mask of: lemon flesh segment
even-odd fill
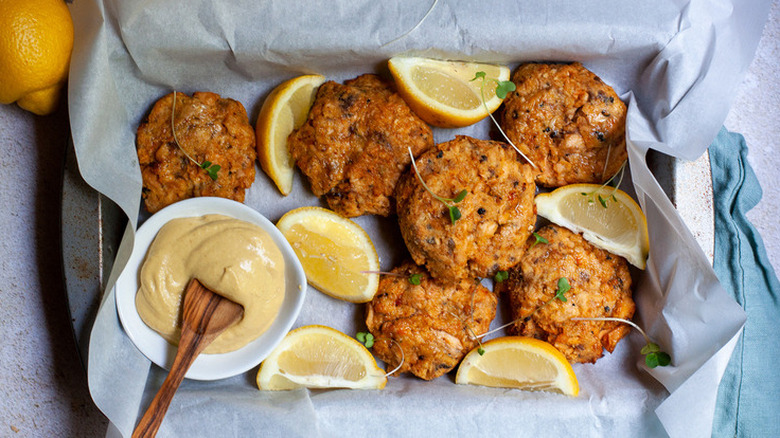
[[[287,139],[294,130],[300,128],[306,120],[310,109],[314,101],[318,87],[325,81],[325,77],[320,75],[304,75],[289,80],[277,86],[265,100],[256,123],[256,131],[258,155],[261,167],[272,180],[283,195],[288,195],[292,189],[294,164],[287,145]]]
[[[483,63],[452,61],[444,61],[413,57],[393,57],[387,63],[398,87],[398,91],[418,116],[431,125],[447,128],[461,127],[473,124],[486,117],[500,106],[502,99],[496,96],[496,81],[505,81],[510,78],[509,67]],[[477,72],[484,72],[487,80],[475,79]]]
[[[314,207],[303,207],[284,214],[277,225],[293,248],[302,264],[309,283],[321,291],[336,298],[357,303],[367,302],[372,299],[378,287],[378,274],[371,273],[379,270],[379,260],[374,246],[370,238],[361,227],[352,221],[324,208]]]
[[[483,355],[479,354],[478,348],[471,351],[464,359],[457,372],[456,383],[506,388],[515,388],[524,390],[556,392],[576,397],[579,392],[579,384],[571,366],[564,356],[550,344],[533,338],[517,337],[504,337],[489,341],[482,345]]]
[[[627,194],[621,190],[594,184],[575,184],[556,189],[552,192],[537,195],[535,199],[538,214],[559,225],[582,234],[584,238],[595,246],[623,257],[630,263],[640,269],[645,269],[647,256],[649,251],[649,241],[646,217],[637,203]]]
[[[358,341],[332,328],[316,325],[311,325],[292,330],[263,362],[257,376],[257,384],[260,389],[280,390],[293,389],[302,387],[319,388],[381,389],[386,385],[387,377],[369,351]]]

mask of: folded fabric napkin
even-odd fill
[[[746,217],[746,213],[759,202],[762,192],[757,179],[747,160],[748,148],[742,135],[729,132],[723,127],[709,149],[713,181],[715,228],[714,269],[723,286],[746,311],[747,321],[720,385],[713,427],[713,437],[742,437],[775,436],[780,430],[780,383],[776,368],[780,360],[780,345],[774,332],[780,316],[780,283],[768,259],[761,237]]]

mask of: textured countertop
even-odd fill
[[[73,337],[63,288],[59,220],[62,171],[67,140],[67,116],[64,106],[53,116],[36,117],[12,105],[0,105],[0,147],[2,151],[0,194],[0,259],[0,380],[0,436],[80,437],[103,436],[105,429],[105,419],[92,403],[87,388],[86,379]],[[764,239],[770,260],[776,271],[780,268],[780,221],[776,218],[780,207],[780,155],[776,151],[776,139],[780,137],[780,63],[780,2],[775,0],[753,63],[739,90],[725,124],[727,129],[744,134],[750,149],[749,158],[764,191],[763,200],[748,215]]]

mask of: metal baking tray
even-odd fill
[[[127,224],[127,218],[116,204],[90,187],[79,174],[72,142],[67,150],[63,181],[61,229],[65,284],[70,315],[82,362],[86,365],[90,331],[102,298],[118,247]],[[707,152],[695,161],[683,161],[651,150],[647,157],[647,164],[712,264],[714,237],[714,219],[712,207],[712,183],[709,158]]]

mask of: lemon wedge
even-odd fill
[[[457,372],[456,383],[508,388],[516,388],[525,390],[559,392],[563,394],[576,397],[579,392],[579,384],[571,366],[562,353],[550,344],[533,338],[513,336],[494,339],[482,344],[483,354],[479,355],[479,348],[470,351],[463,360]]]
[[[309,325],[291,331],[262,363],[257,375],[257,384],[259,389],[268,390],[285,390],[303,387],[319,388],[383,389],[388,381],[385,373],[377,364],[370,352],[358,341],[334,329],[318,325]]]
[[[272,180],[283,195],[288,195],[292,189],[293,175],[293,162],[287,146],[287,137],[305,122],[309,111],[314,101],[318,87],[325,81],[325,77],[320,75],[303,75],[284,82],[275,88],[264,101],[256,123],[256,134],[258,157],[262,169]]]
[[[295,251],[303,266],[308,282],[321,291],[336,298],[351,302],[362,303],[370,301],[378,289],[379,275],[374,273],[365,273],[379,271],[379,260],[374,246],[369,236],[358,224],[330,210],[318,207],[301,207],[285,214],[278,222],[277,226]]]
[[[431,125],[446,128],[464,127],[480,121],[498,108],[503,100],[496,95],[496,83],[491,80],[508,81],[511,73],[508,67],[490,64],[470,62],[444,61],[413,57],[393,57],[388,62],[389,69],[396,82],[399,93],[418,116]],[[482,79],[473,80],[478,72],[485,72],[484,88]],[[484,92],[484,105],[482,98]]]
[[[640,269],[645,269],[649,246],[647,220],[639,205],[627,194],[619,189],[593,184],[574,184],[561,187],[551,192],[537,195],[535,199],[538,214],[559,225],[582,234],[585,239],[596,246],[610,252],[624,257],[630,263]]]

